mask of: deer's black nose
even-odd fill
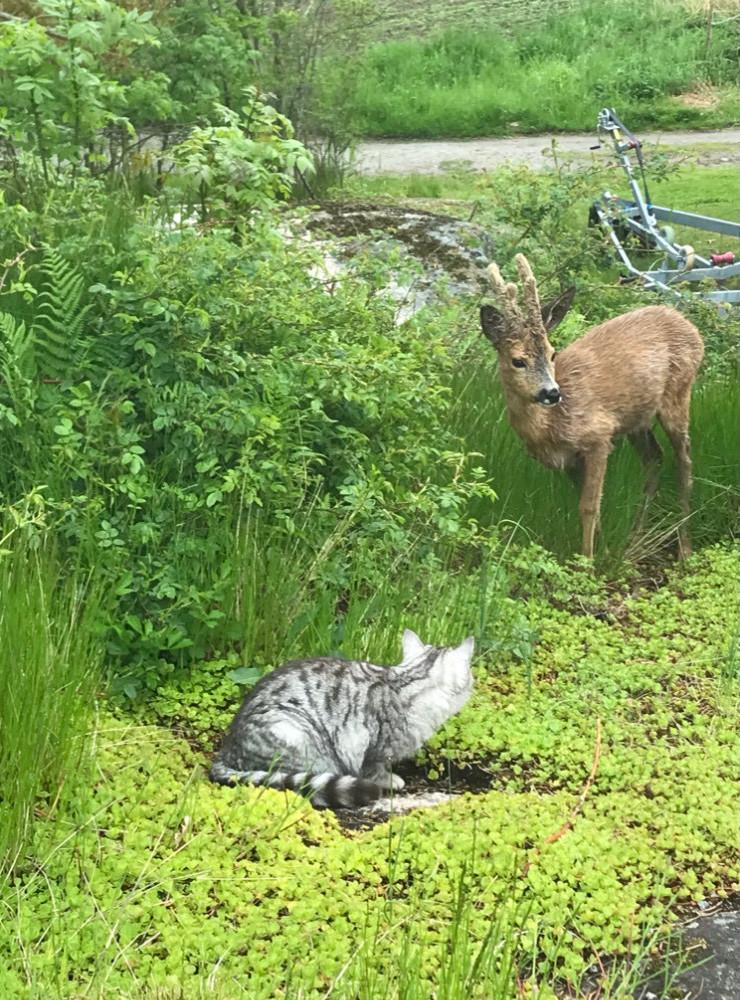
[[[539,391],[536,398],[538,402],[544,405],[554,405],[560,402],[561,396],[559,387],[555,386],[550,388],[544,388]]]

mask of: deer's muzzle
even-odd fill
[[[561,399],[561,392],[556,383],[549,387],[543,387],[537,394],[535,398],[538,403],[547,406],[552,406],[558,404]]]

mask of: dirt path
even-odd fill
[[[586,160],[592,155],[590,147],[596,144],[596,135],[592,133],[526,136],[506,138],[455,140],[367,140],[358,146],[355,162],[360,173],[367,175],[390,174],[434,174],[443,172],[447,166],[460,161],[477,170],[489,169],[507,163],[526,163],[539,168],[551,161],[544,154],[550,151],[552,139],[556,139],[559,150]],[[694,147],[698,161],[702,163],[740,163],[740,128],[713,131],[659,132],[639,133],[644,144],[687,149]],[[604,145],[603,149],[610,152],[610,146]]]

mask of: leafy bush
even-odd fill
[[[245,575],[239,561],[247,550],[259,562],[261,543],[287,553],[306,509],[312,513],[305,549],[313,566],[342,586],[344,556],[327,563],[321,553],[354,543],[372,552],[365,578],[377,581],[381,561],[414,543],[423,559],[447,539],[461,541],[475,534],[463,511],[472,494],[491,494],[444,426],[452,352],[441,331],[431,336],[411,325],[397,332],[390,307],[366,281],[350,280],[328,291],[310,274],[314,260],[283,237],[276,205],[289,191],[292,171],[310,165],[304,147],[293,138],[290,123],[249,88],[240,113],[220,107],[212,123],[198,126],[171,151],[178,168],[149,198],[127,190],[126,161],[105,161],[123,172],[108,179],[95,160],[100,127],[132,108],[129,91],[112,83],[105,67],[152,39],[147,20],[101,0],[70,6],[45,0],[45,23],[13,21],[4,29],[8,52],[0,48],[0,71],[9,87],[16,60],[25,58],[40,80],[60,76],[59,93],[33,88],[9,105],[7,122],[18,122],[13,157],[0,168],[14,198],[1,206],[8,259],[0,290],[0,461],[0,495],[11,504],[34,492],[41,496],[64,549],[97,571],[110,597],[106,608],[109,663],[128,694],[154,687],[176,664],[240,646],[270,663],[270,649],[257,640],[261,594],[235,598]],[[244,540],[242,526],[262,509],[264,534],[256,548]],[[76,102],[85,98],[96,113],[84,120]],[[73,74],[87,71],[84,94],[77,91]],[[186,217],[194,205],[199,210],[199,226]],[[29,34],[37,47],[18,45]]]
[[[253,223],[255,211],[267,209],[290,193],[296,171],[310,171],[313,163],[304,146],[293,138],[293,129],[289,120],[261,100],[255,88],[249,87],[242,92],[246,102],[238,113],[220,105],[215,105],[213,117],[222,119],[218,124],[194,127],[182,141],[174,146],[172,153],[176,172],[170,185],[182,189],[181,199],[185,202],[185,212],[197,204],[202,222],[217,218],[237,225],[236,219],[242,214],[245,224]]]
[[[151,13],[129,10],[108,0],[86,0],[82,3],[69,3],[64,0],[38,0],[39,20],[9,17],[0,24],[0,96],[3,106],[0,135],[3,139],[3,169],[14,196],[42,208],[45,191],[59,184],[74,183],[78,175],[105,168],[103,127],[112,125],[124,131],[131,127],[127,116],[134,103],[136,88],[140,96],[148,84],[161,91],[162,78],[140,79],[137,88],[128,87],[114,78],[113,66],[123,64],[138,47],[155,44],[155,34],[150,22]]]
[[[118,596],[111,624],[116,636],[110,651],[117,660],[145,663],[150,685],[159,675],[158,660],[204,655],[216,638],[226,596],[234,585],[237,523],[249,507],[267,507],[272,520],[290,534],[307,497],[315,495],[313,538],[322,540],[343,517],[352,522],[350,537],[380,538],[384,547],[399,546],[426,525],[437,540],[465,535],[466,525],[454,512],[466,497],[482,488],[457,451],[452,434],[440,433],[449,401],[444,378],[453,361],[447,341],[410,325],[397,332],[390,307],[361,284],[349,282],[329,296],[307,273],[307,262],[266,229],[235,245],[226,231],[151,231],[130,257],[126,270],[92,286],[82,312],[80,277],[54,253],[46,254],[41,290],[27,307],[31,336],[7,314],[3,361],[9,374],[0,399],[4,416],[2,492],[11,501],[43,482],[47,506],[56,513],[63,538],[102,566]]]

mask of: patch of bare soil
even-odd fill
[[[673,96],[672,100],[682,106],[689,108],[711,110],[718,106],[720,98],[716,90],[710,86],[702,84],[697,86],[692,90]]]
[[[480,793],[488,791],[494,786],[494,775],[480,767],[461,768],[451,764],[444,776],[434,781],[428,778],[425,770],[414,762],[405,762],[394,767],[394,771],[402,777],[406,783],[403,791],[390,797],[385,797],[368,806],[352,810],[338,810],[336,814],[342,827],[347,830],[367,830],[392,818],[419,808],[429,808],[437,806],[467,792]]]

